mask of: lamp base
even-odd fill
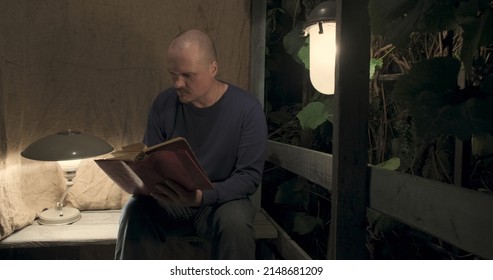
[[[77,209],[69,207],[62,207],[62,209],[58,210],[54,208],[48,209],[39,214],[38,224],[49,225],[62,225],[71,224],[81,219],[80,211]]]

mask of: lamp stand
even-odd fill
[[[78,221],[81,217],[79,210],[71,207],[64,207],[63,204],[66,196],[69,190],[73,185],[73,181],[72,180],[75,176],[76,170],[72,170],[66,171],[64,169],[63,173],[66,180],[66,188],[60,199],[57,203],[55,208],[48,209],[39,214],[38,224],[49,225],[62,225],[71,224]]]

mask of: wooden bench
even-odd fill
[[[97,259],[101,258],[105,259],[112,258],[117,235],[120,215],[120,210],[103,210],[99,211],[81,211],[82,218],[76,223],[69,225],[53,226],[41,225],[36,222],[14,233],[0,241],[0,258],[43,258],[43,256],[49,258],[68,258]],[[260,210],[256,216],[254,226],[256,239],[260,240],[265,239],[276,239],[278,236],[278,231],[271,221],[267,214]],[[186,258],[190,256],[184,255],[176,255],[176,250],[184,254],[184,243],[190,243],[201,250],[190,258],[208,258],[208,249],[199,238],[191,236],[183,238],[177,238],[172,240],[170,246],[174,246],[175,250],[169,249],[174,253],[169,257]],[[54,256],[48,257],[46,254],[48,248],[58,248],[57,252]]]

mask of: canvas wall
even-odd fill
[[[188,28],[198,28],[208,32],[216,42],[219,56],[220,78],[248,89],[250,52],[250,0],[191,0],[185,1],[163,0],[43,0],[0,0],[0,239],[33,222],[37,214],[45,208],[52,207],[63,191],[65,182],[56,163],[32,161],[21,157],[20,153],[28,144],[41,137],[68,129],[80,130],[103,138],[116,148],[141,140],[148,108],[155,95],[170,85],[165,62],[166,46],[176,34]],[[75,183],[67,197],[67,204],[82,209],[119,209],[128,197],[103,174],[92,160],[83,160],[75,179]]]

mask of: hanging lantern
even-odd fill
[[[309,48],[310,78],[312,84],[317,91],[326,94],[334,94],[335,90],[335,70],[336,48],[336,24],[335,19],[336,5],[336,1],[325,1],[317,5],[310,14],[305,25],[304,32],[305,36],[309,36],[310,40]]]

